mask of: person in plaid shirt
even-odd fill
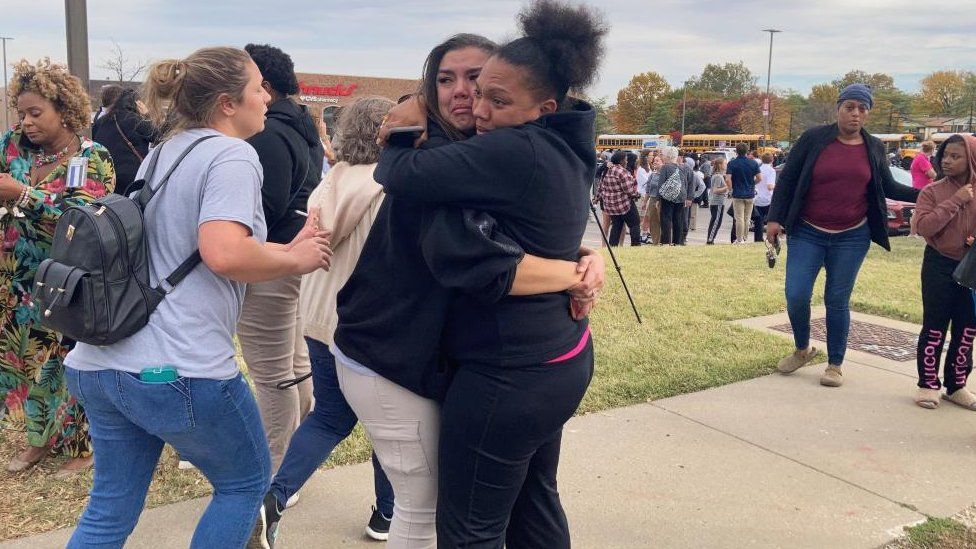
[[[618,245],[623,226],[626,222],[629,231],[632,246],[639,246],[641,243],[638,212],[634,201],[640,197],[635,175],[623,167],[628,153],[619,150],[612,157],[603,176],[600,180],[598,193],[603,211],[611,216],[611,227],[609,237],[610,245]]]

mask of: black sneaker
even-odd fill
[[[392,517],[388,518],[383,515],[376,507],[372,507],[372,513],[368,524],[365,530],[365,534],[370,538],[377,541],[387,541],[389,536],[389,531],[391,523]]]
[[[258,516],[253,532],[247,544],[247,549],[273,549],[278,531],[278,527],[281,517],[281,512],[276,498],[273,493],[269,492],[265,497]]]

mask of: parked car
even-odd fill
[[[887,211],[888,232],[889,236],[895,236],[906,235],[910,233],[910,224],[915,208],[915,204],[910,202],[904,202],[886,199]],[[912,178],[910,172],[904,169],[892,166],[890,169],[895,180],[900,184],[910,187],[912,186]]]

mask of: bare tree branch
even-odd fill
[[[113,50],[110,56],[105,58],[99,67],[107,70],[111,72],[112,78],[120,83],[133,82],[146,68],[146,63],[139,61],[131,61],[118,43],[113,40]]]

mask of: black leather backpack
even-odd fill
[[[50,256],[39,265],[34,280],[34,301],[42,312],[41,325],[74,340],[95,345],[109,345],[134,334],[147,324],[150,316],[165,296],[201,262],[198,249],[168,277],[155,287],[150,286],[148,242],[145,235],[144,212],[151,199],[165,186],[176,167],[200,142],[216,136],[210,135],[198,139],[189,145],[154,188],[151,183],[163,144],[158,147],[144,175],[142,188],[134,199],[113,193],[82,206],[72,206],[63,212],[57,223]]]

